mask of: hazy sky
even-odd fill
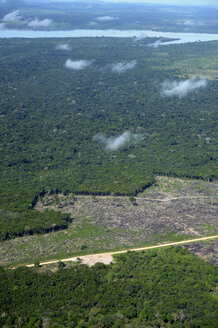
[[[212,5],[217,7],[218,5],[218,0],[102,0],[100,1],[108,2],[112,2],[117,3],[121,2],[140,3],[162,4],[169,5],[184,5],[206,6],[210,6]],[[75,0],[73,0],[62,0],[64,1],[71,2]],[[90,2],[91,2],[91,0],[87,0]],[[58,1],[58,0],[53,0],[54,1]],[[52,0],[49,0],[49,1],[53,1]],[[61,0],[59,0],[59,1],[61,2]],[[84,1],[86,0],[82,0]]]
[[[148,3],[163,4],[180,5],[210,5],[210,4],[214,5],[218,5],[218,0],[146,0],[136,0],[138,1],[132,0],[109,0],[112,2],[133,2],[131,3],[137,2]],[[109,1],[107,0],[102,0],[107,2]]]
[[[103,0],[101,1],[108,2],[113,2],[117,3],[120,2],[143,3],[163,4],[169,5],[194,5],[198,6],[198,5],[202,6],[202,5],[206,6],[211,5],[217,5],[218,7],[218,0],[146,0],[148,1],[144,0]]]
[[[133,3],[143,3],[158,4],[173,5],[177,5],[206,6],[214,6],[218,7],[218,0],[102,0],[100,1],[106,2],[110,2],[117,3],[122,2],[122,3],[126,2]],[[77,0],[47,0],[46,2],[68,2],[79,1]],[[9,4],[11,0],[0,0],[0,4],[2,3],[9,2]],[[30,2],[38,2],[35,0],[25,0],[23,1]],[[87,2],[95,2],[95,0],[87,0]],[[42,1],[40,2],[45,2],[46,1],[45,0],[41,0]],[[13,0],[13,4],[17,1]],[[41,1],[40,0],[39,0],[38,1],[39,2]],[[81,0],[84,1],[86,0]]]

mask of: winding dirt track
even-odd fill
[[[140,251],[166,247],[170,246],[174,246],[184,244],[209,240],[216,239],[218,238],[218,235],[215,236],[203,237],[195,239],[192,239],[176,242],[161,244],[153,246],[143,247],[139,248],[135,248],[119,251],[113,252],[109,252],[97,254],[93,254],[68,258],[59,260],[53,260],[45,262],[41,262],[40,265],[46,265],[61,262],[59,261],[66,262],[75,261],[79,261],[84,264],[91,266],[98,262],[106,264],[110,264],[113,260],[113,255],[125,253],[129,251]],[[25,266],[28,267],[32,267],[35,265],[33,264],[29,264]]]

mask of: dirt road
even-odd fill
[[[182,245],[195,242],[205,241],[209,240],[216,239],[218,238],[218,234],[217,236],[204,237],[176,242],[161,244],[153,246],[134,248],[121,251],[103,253],[99,254],[93,254],[81,256],[74,257],[58,260],[53,260],[45,262],[41,262],[40,265],[46,265],[60,262],[61,261],[63,262],[78,261],[84,264],[91,266],[98,262],[106,264],[110,264],[113,260],[113,255],[125,253],[129,251],[140,251],[166,247],[171,246]],[[27,267],[32,267],[35,265],[33,264],[28,264]]]
[[[214,197],[210,196],[202,196],[198,195],[196,196],[182,196],[174,197],[160,198],[156,198],[140,197],[134,196],[134,199],[139,200],[155,201],[160,202],[168,202],[176,200],[187,199],[209,199],[214,200]],[[81,195],[75,195],[75,198],[87,198],[94,197],[97,199],[128,199],[131,197],[129,196],[117,196],[103,195],[99,196]]]

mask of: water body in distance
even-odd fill
[[[176,40],[174,41],[165,42],[164,44],[179,44],[191,42],[195,42],[202,41],[200,42],[209,41],[213,41],[218,40],[218,34],[194,33],[184,33],[166,32],[146,30],[143,31],[141,30],[90,30],[86,29],[68,30],[46,31],[32,30],[16,30],[2,29],[0,32],[0,38],[51,38],[88,37],[122,37],[127,38],[127,37],[140,39],[146,37],[163,37],[172,39]]]

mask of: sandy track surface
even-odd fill
[[[216,239],[218,238],[218,235],[215,236],[203,237],[195,239],[192,239],[176,242],[161,244],[153,246],[144,247],[138,248],[134,248],[120,251],[103,253],[99,254],[93,254],[81,256],[74,257],[58,260],[53,260],[45,262],[41,262],[40,265],[47,265],[60,262],[60,261],[65,262],[75,261],[80,262],[89,266],[91,266],[98,262],[106,264],[110,264],[113,260],[113,255],[125,253],[129,251],[140,251],[166,247],[171,246],[182,245],[195,242],[205,241],[209,240]],[[28,264],[27,267],[34,267],[34,264]]]
[[[176,200],[189,199],[209,199],[214,200],[214,197],[210,196],[203,196],[197,195],[199,196],[182,196],[174,197],[160,198],[156,198],[140,197],[134,196],[134,199],[139,200],[155,201],[160,202],[168,202]],[[96,195],[98,196],[94,196],[97,199],[128,199],[131,197],[129,196],[110,196],[108,195],[104,196],[100,196]],[[89,195],[75,195],[76,198],[84,198],[93,197]]]

